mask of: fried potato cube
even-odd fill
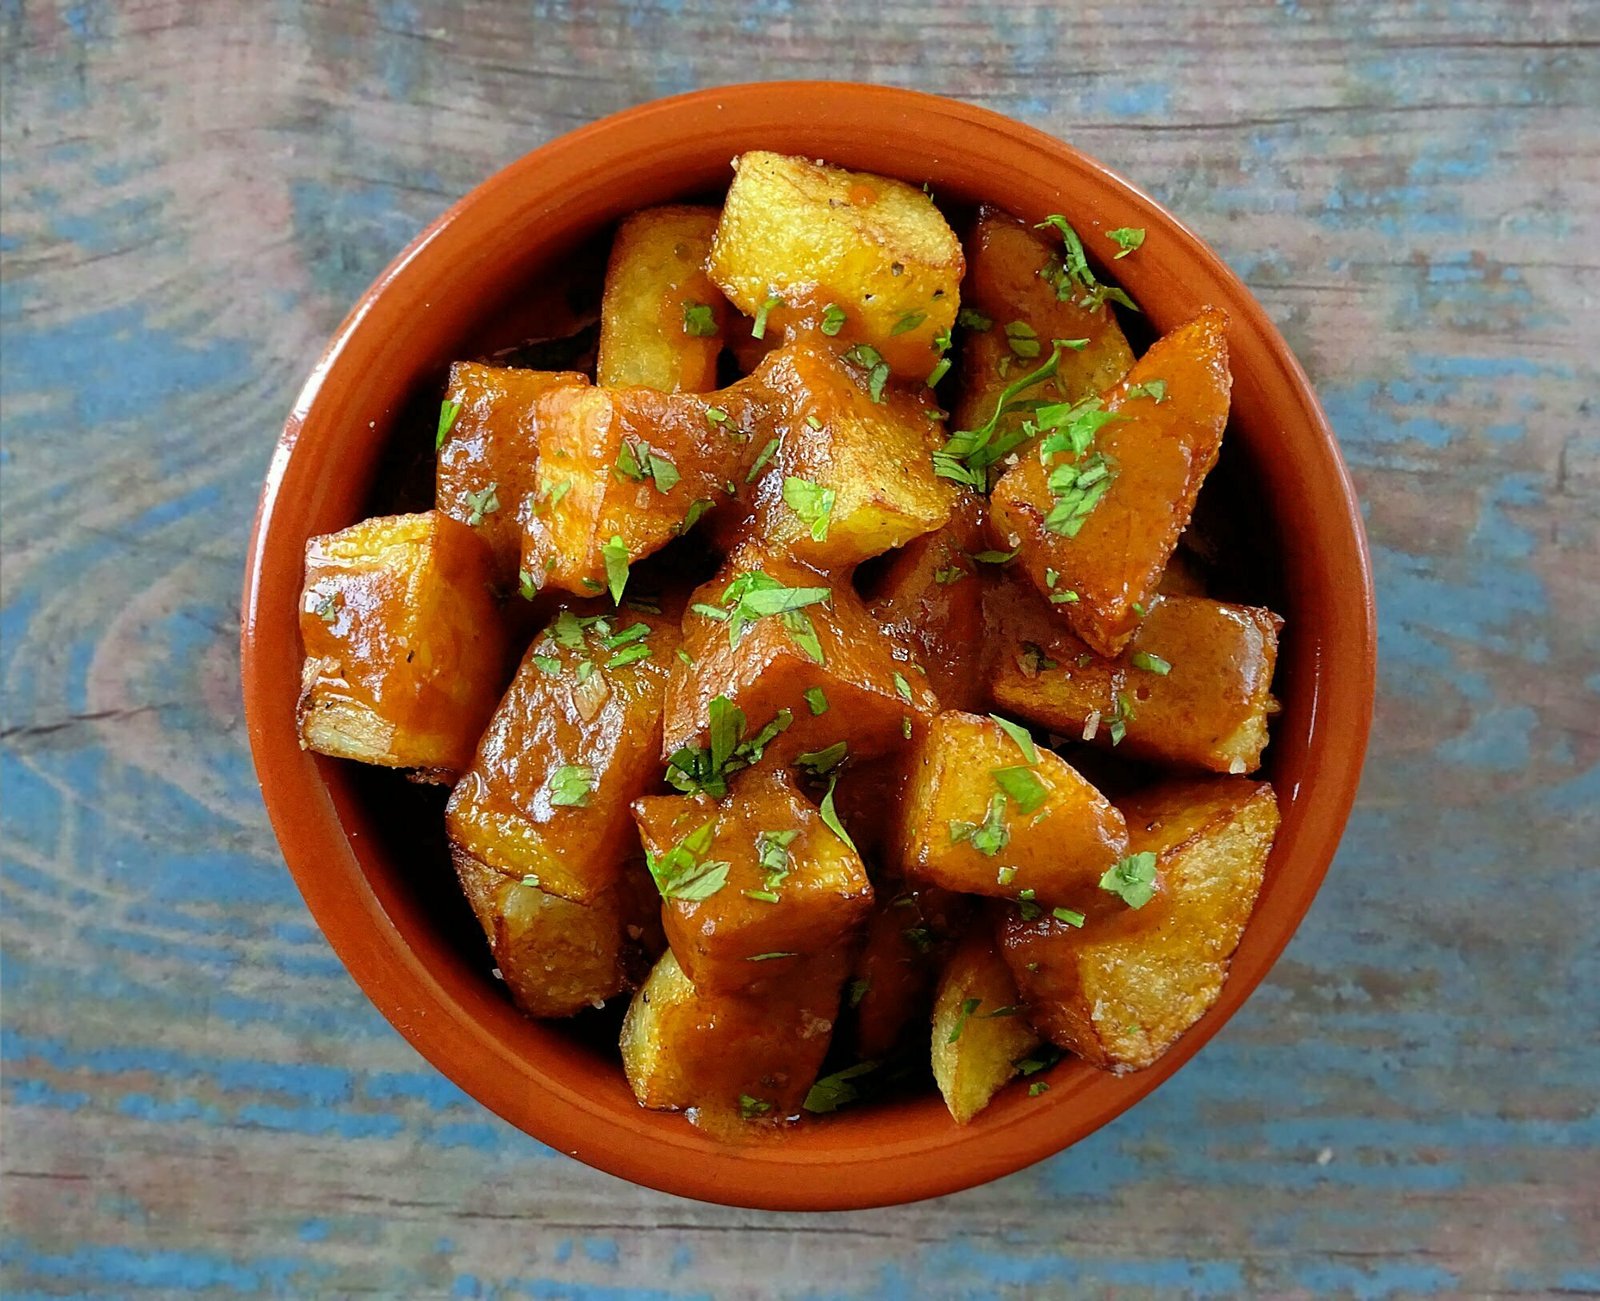
[[[1015,980],[985,926],[971,931],[952,955],[941,975],[933,1009],[931,1051],[933,1074],[948,1110],[958,1125],[967,1125],[1017,1072],[1017,1063],[1042,1042],[1024,1015]]]
[[[299,623],[305,655],[296,712],[302,749],[383,766],[412,769],[429,780],[449,780],[467,764],[504,685],[509,660],[506,625],[494,597],[491,551],[471,529],[436,510],[423,513],[375,518],[307,541]]]
[[[1127,835],[1122,814],[1064,760],[1028,739],[1025,745],[993,719],[950,710],[937,716],[917,750],[904,810],[901,860],[907,875],[951,890],[999,898],[1035,900],[1039,906],[1078,908],[1093,894],[1100,878],[1126,851]]]
[[[1188,522],[1201,484],[1215,463],[1228,413],[1230,386],[1225,314],[1209,309],[1157,342],[1106,397],[1104,406],[1117,417],[1097,430],[1092,447],[1077,459],[1069,452],[1027,455],[997,483],[991,499],[994,527],[1008,546],[1021,546],[1019,564],[1080,637],[1101,655],[1116,655],[1124,649],[1139,625],[1139,608],[1148,606],[1179,536]]]
[[[959,495],[956,485],[934,474],[931,454],[945,439],[924,389],[915,395],[888,389],[874,402],[867,375],[824,344],[789,344],[771,355],[751,379],[766,390],[773,418],[771,467],[755,486],[756,533],[770,550],[821,568],[845,567],[882,553],[942,526],[949,518]]]
[[[913,1025],[923,1025],[930,1010],[935,982],[939,972],[971,914],[971,900],[936,887],[906,886],[885,899],[882,892],[867,925],[864,939],[854,963],[846,997],[855,1010],[856,1051],[862,1060],[882,1060],[890,1055]]]
[[[845,961],[839,952],[824,953],[766,987],[742,994],[716,993],[695,987],[671,951],[665,953],[630,1004],[620,1035],[624,1072],[641,1106],[659,1110],[695,1109],[691,1119],[708,1128],[728,1130],[743,1120],[781,1120],[797,1116],[826,1055],[837,1014]]]
[[[524,514],[522,568],[531,587],[551,586],[578,595],[591,595],[619,586],[629,564],[662,548],[728,495],[735,476],[742,479],[749,448],[752,407],[742,401],[746,390],[730,389],[711,395],[669,394],[638,386],[616,389],[570,387],[552,390],[537,399],[534,416],[539,428],[538,482]]]
[[[868,609],[895,636],[913,646],[928,672],[928,682],[946,708],[972,710],[987,704],[989,693],[984,669],[983,594],[988,582],[983,566],[972,558],[988,549],[984,498],[962,491],[948,525],[910,541],[898,550],[876,584]]]
[[[436,500],[439,511],[472,527],[492,548],[496,581],[506,588],[516,587],[522,546],[521,510],[534,489],[538,441],[535,399],[554,388],[589,385],[586,376],[576,371],[548,372],[456,361],[451,367],[441,422],[447,429],[438,450],[436,468]]]
[[[694,593],[684,620],[684,649],[689,661],[675,665],[665,695],[664,753],[677,763],[679,750],[706,748],[712,736],[713,706],[719,698],[740,711],[753,736],[776,721],[781,729],[765,746],[775,763],[845,742],[851,759],[870,758],[903,747],[938,710],[938,702],[908,648],[883,633],[847,583],[837,583],[800,565],[746,548],[731,554],[719,575]]]
[[[654,613],[626,607],[599,615],[568,606],[531,645],[446,808],[446,827],[452,843],[481,863],[514,877],[537,876],[541,890],[585,905],[613,886],[640,850],[627,805],[659,782],[663,690],[680,639],[675,609]]]
[[[734,160],[735,176],[727,194],[708,264],[711,277],[740,311],[764,320],[767,332],[807,332],[822,329],[844,342],[862,344],[874,349],[897,375],[922,382],[941,354],[935,339],[947,337],[956,315],[964,258],[960,243],[927,192],[900,181],[767,152],[751,151]]]
[[[703,991],[736,992],[786,975],[857,930],[870,909],[874,892],[855,848],[828,828],[785,770],[764,767],[741,774],[729,798],[719,803],[704,795],[644,797],[632,807],[662,900],[663,926],[672,949],[689,978]]]
[[[609,388],[639,385],[668,392],[706,392],[717,387],[717,365],[729,313],[726,300],[704,270],[720,212],[715,207],[671,205],[641,210],[624,219],[616,231],[606,272],[598,346],[597,383]]]
[[[1041,234],[1005,212],[986,206],[980,208],[972,237],[967,242],[970,261],[962,290],[964,324],[958,365],[959,395],[953,409],[953,429],[979,428],[993,416],[1004,388],[1049,358],[1053,340],[1088,340],[1081,350],[1062,349],[1056,375],[1027,394],[1043,403],[1073,402],[1104,392],[1125,376],[1134,363],[1134,355],[1108,302],[1086,307],[1076,298],[1062,299],[1041,272],[1059,259],[1060,241]],[[1001,417],[998,433],[1011,434],[1027,416],[1020,410]]]
[[[1079,930],[1047,915],[1029,922],[1013,915],[1001,926],[1001,945],[1036,1027],[1054,1043],[1103,1068],[1121,1071],[1148,1067],[1212,1006],[1221,990],[1230,960],[1253,910],[1280,817],[1271,786],[1236,776],[1166,783],[1123,803],[1132,854],[1154,856],[1154,895],[1137,908],[1104,891]]]
[[[1202,597],[1159,596],[1152,599],[1148,613],[1125,651],[1115,659],[1100,656],[1058,622],[1029,583],[1007,577],[997,584],[986,599],[986,623],[992,655],[991,685],[995,701],[1005,710],[1058,733],[1134,757],[1222,773],[1255,772],[1269,739],[1268,720],[1278,707],[1271,689],[1282,619],[1265,608],[1227,604]]]
[[[516,1006],[536,1018],[563,1018],[606,1001],[644,976],[650,950],[661,951],[655,891],[641,864],[636,863],[623,879],[584,905],[550,894],[525,880],[505,875],[455,848],[451,853],[461,886],[487,938],[499,972]]]

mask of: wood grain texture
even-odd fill
[[[3,220],[0,676],[5,1135],[0,1283],[9,1295],[427,1295],[565,1298],[1594,1294],[1600,1290],[1600,473],[1600,9],[1590,0],[1403,0],[1372,7],[1311,0],[1127,0],[1119,6],[738,0],[333,3],[329,0],[3,0]],[[419,1060],[358,993],[309,921],[270,836],[246,752],[237,693],[237,591],[256,491],[283,413],[344,308],[415,231],[488,173],[557,133],[637,101],[716,82],[811,75],[894,82],[981,102],[1073,141],[1159,196],[1217,247],[1263,299],[1318,383],[1361,488],[1379,572],[1381,703],[1364,792],[1328,886],[1268,984],[1200,1057],[1149,1101],[1072,1151],[992,1186],[918,1206],[854,1215],[778,1216],[707,1207],[641,1191],[553,1154],[481,1110]]]

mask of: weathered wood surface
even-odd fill
[[[778,0],[479,5],[457,0],[206,0],[4,2],[3,457],[4,1285],[9,1295],[223,1293],[587,1297],[1580,1293],[1600,1292],[1600,824],[1600,442],[1594,406],[1600,323],[1600,9],[1590,0],[1420,0],[1371,7],[1316,0],[1156,0],[1062,8],[948,0],[800,5]],[[552,135],[634,102],[712,82],[825,75],[909,84],[979,101],[1075,141],[1169,202],[1247,277],[1307,363],[1340,433],[1368,510],[1383,616],[1380,717],[1363,796],[1329,885],[1271,981],[1201,1057],[1152,1099],[1075,1150],[995,1185],[925,1205],[873,1213],[783,1218],[698,1205],[639,1190],[554,1155],[491,1117],[425,1066],[365,1002],[307,919],[262,814],[238,715],[236,597],[256,489],[283,413],[342,310],[408,237],[477,180]]]

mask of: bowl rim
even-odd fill
[[[710,88],[649,102],[592,122],[519,158],[467,193],[410,242],[352,307],[313,369],[284,426],[265,477],[249,544],[241,611],[241,677],[250,746],[269,817],[296,885],[339,959],[379,1010],[424,1057],[471,1096],[543,1143],[616,1176],[679,1196],[756,1209],[850,1209],[901,1203],[953,1192],[1023,1168],[1073,1144],[1137,1103],[1192,1058],[1259,984],[1298,928],[1332,861],[1358,787],[1375,696],[1376,618],[1370,558],[1358,501],[1335,438],[1303,370],[1259,302],[1204,242],[1150,196],[1071,145],[992,111],[923,92],[848,82],[790,80]],[[354,833],[341,822],[315,757],[300,751],[292,724],[285,726],[283,637],[299,638],[290,611],[269,606],[264,593],[276,554],[298,558],[306,536],[286,523],[285,481],[324,387],[356,349],[375,304],[425,258],[436,257],[465,215],[510,196],[537,176],[639,132],[692,132],[713,119],[717,130],[775,131],[794,114],[793,97],[805,97],[807,120],[858,130],[865,121],[928,132],[958,153],[987,147],[1025,151],[1037,167],[1111,191],[1132,215],[1160,232],[1187,270],[1200,270],[1227,293],[1234,332],[1245,329],[1260,342],[1310,439],[1299,450],[1322,486],[1314,526],[1336,542],[1343,581],[1330,585],[1333,607],[1315,658],[1313,701],[1321,724],[1308,743],[1318,789],[1294,840],[1295,890],[1251,971],[1233,971],[1216,1003],[1152,1068],[1126,1076],[1101,1076],[1086,1099],[1073,1087],[1039,1100],[1047,1105],[992,1125],[954,1129],[918,1142],[869,1143],[861,1150],[786,1142],[748,1147],[714,1145],[676,1116],[681,1135],[650,1123],[644,1110],[628,1125],[582,1093],[540,1073],[502,1037],[511,1022],[453,994],[412,950],[357,861]]]

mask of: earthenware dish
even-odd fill
[[[1257,301],[1209,248],[1141,191],[1064,143],[983,109],[903,90],[841,83],[776,83],[709,90],[645,105],[582,128],[525,156],[472,191],[408,246],[358,302],[315,367],[287,422],[266,478],[248,560],[243,602],[242,673],[249,734],[267,808],[291,872],[333,948],[380,1010],[427,1059],[485,1106],[552,1147],[628,1180],[690,1197],[759,1209],[838,1209],[904,1202],[980,1184],[1063,1150],[1123,1112],[1178,1070],[1243,1005],[1293,934],[1327,871],[1356,790],[1373,704],[1375,647],[1372,583],[1359,509],[1333,435],[1301,368]],[[406,411],[437,404],[449,360],[476,354],[561,260],[634,209],[724,189],[732,156],[761,147],[930,184],[940,200],[992,202],[1031,221],[1062,211],[1096,249],[1107,229],[1146,227],[1145,247],[1114,269],[1159,332],[1213,303],[1228,310],[1234,382],[1229,444],[1249,480],[1274,570],[1275,603],[1287,621],[1276,687],[1284,705],[1267,754],[1284,818],[1263,891],[1217,1005],[1152,1069],[1118,1078],[1070,1061],[1056,1068],[1046,1095],[1009,1088],[966,1129],[955,1127],[936,1094],[846,1111],[769,1141],[729,1147],[676,1116],[637,1107],[611,1045],[584,1041],[560,1024],[527,1021],[500,992],[434,836],[411,829],[436,819],[432,802],[408,812],[412,787],[299,749],[294,717],[301,658],[296,619],[305,539],[361,519],[399,440],[419,437]]]

